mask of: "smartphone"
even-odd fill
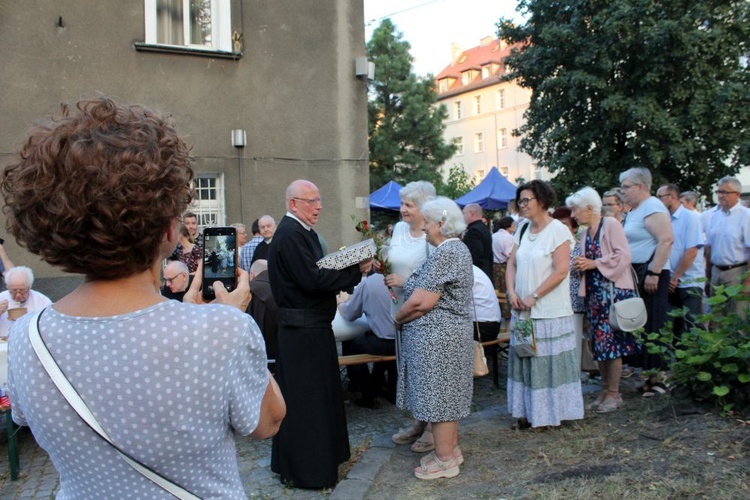
[[[207,227],[203,233],[203,258],[202,281],[202,296],[205,301],[215,300],[214,282],[220,281],[228,292],[233,291],[237,285],[236,268],[237,264],[236,227]]]

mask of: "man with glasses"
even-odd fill
[[[317,233],[313,229],[317,222],[323,205],[318,188],[308,180],[296,180],[289,185],[285,194],[287,212],[278,226],[268,251],[268,275],[274,299],[279,309],[275,376],[287,405],[287,415],[273,441],[271,470],[279,475],[282,482],[294,487],[315,489],[332,488],[337,482],[339,464],[349,459],[350,451],[336,345],[331,325],[336,311],[336,296],[339,291],[353,288],[371,267],[372,259],[337,270],[318,268],[316,264],[324,255]]]
[[[657,191],[657,196],[663,203],[670,213],[674,239],[669,258],[673,271],[671,275],[669,287],[669,302],[673,309],[681,309],[687,306],[689,313],[683,318],[676,318],[674,322],[674,332],[678,337],[695,324],[695,318],[702,313],[703,286],[698,280],[705,277],[705,265],[703,252],[704,240],[699,214],[684,207],[681,202],[679,188],[673,184],[667,184],[660,187]]]
[[[164,284],[161,290],[161,294],[166,298],[182,302],[185,293],[189,285],[189,271],[187,265],[180,261],[169,261],[162,271]]]
[[[33,271],[25,266],[16,266],[5,271],[5,281],[8,289],[0,293],[0,337],[6,338],[14,321],[24,314],[41,310],[51,304],[51,300],[43,294],[31,289],[34,281]]]
[[[719,180],[716,192],[718,200],[718,207],[711,217],[710,223],[706,225],[707,251],[707,261],[711,264],[707,275],[710,281],[712,288],[721,285],[728,286],[743,283],[747,291],[750,287],[750,276],[743,277],[748,270],[748,261],[750,257],[750,209],[744,207],[740,201],[742,186],[738,179],[734,177],[725,177]],[[749,302],[740,300],[730,300],[728,310],[737,314],[742,318],[746,317],[746,308]]]

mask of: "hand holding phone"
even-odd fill
[[[251,295],[249,285],[249,277],[248,273],[238,267],[237,286],[232,292],[227,292],[224,287],[216,287],[216,298],[212,301],[205,301],[202,296],[202,263],[199,264],[195,277],[183,298],[183,303],[201,304],[205,304],[210,302],[228,305],[236,307],[245,313],[251,299]]]
[[[227,292],[231,292],[237,288],[237,268],[236,227],[210,227],[205,229],[203,233],[202,282],[202,296],[204,301],[213,301],[216,297],[216,291],[213,286],[218,280]]]

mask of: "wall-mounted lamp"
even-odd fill
[[[238,148],[244,148],[246,145],[246,131],[243,129],[233,129],[231,137],[231,143],[233,147]]]
[[[357,78],[361,79],[374,80],[375,72],[375,66],[374,62],[368,61],[366,57],[356,57],[355,60],[355,74]]]

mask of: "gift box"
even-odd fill
[[[377,252],[377,247],[373,239],[368,239],[333,253],[327,255],[315,263],[321,269],[325,269],[340,270],[374,257]]]

